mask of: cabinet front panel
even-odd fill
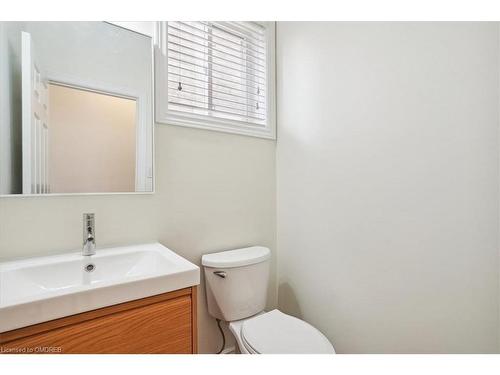
[[[123,311],[59,328],[53,330],[11,341],[1,345],[4,353],[8,351],[23,353],[87,353],[91,354],[108,353],[112,354],[125,353],[193,353],[192,330],[192,314],[191,295],[184,296]]]

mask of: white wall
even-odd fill
[[[340,353],[485,353],[498,351],[498,223],[499,192],[498,131],[499,36],[497,23],[303,23],[278,23],[277,35],[278,85],[278,145],[277,149],[279,289],[279,305],[286,311],[301,316],[325,332]]]
[[[30,197],[0,198],[0,260],[23,256],[44,255],[81,247],[82,213],[87,212],[96,212],[96,240],[99,247],[121,244],[137,243],[157,240],[191,261],[200,265],[201,254],[257,244],[268,246],[275,253],[275,143],[271,141],[235,135],[162,125],[157,125],[155,131],[156,159],[156,193],[144,195]],[[198,295],[200,352],[215,352],[220,347],[221,339],[214,320],[207,315],[204,287]],[[269,307],[276,305],[274,261],[270,288]]]

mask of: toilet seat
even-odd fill
[[[256,316],[246,320],[242,323],[240,333],[242,342],[245,347],[250,353],[271,354],[334,354],[335,351],[332,345],[324,335],[318,330],[304,321],[283,313],[277,309],[272,311]]]

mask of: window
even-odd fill
[[[223,131],[274,139],[275,135],[274,64],[274,23],[238,22],[198,22],[163,22],[159,24],[157,56],[156,64],[157,72],[156,114],[158,122]]]

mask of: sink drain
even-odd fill
[[[95,270],[96,266],[93,264],[87,264],[84,269],[85,269],[86,272],[93,272]]]

